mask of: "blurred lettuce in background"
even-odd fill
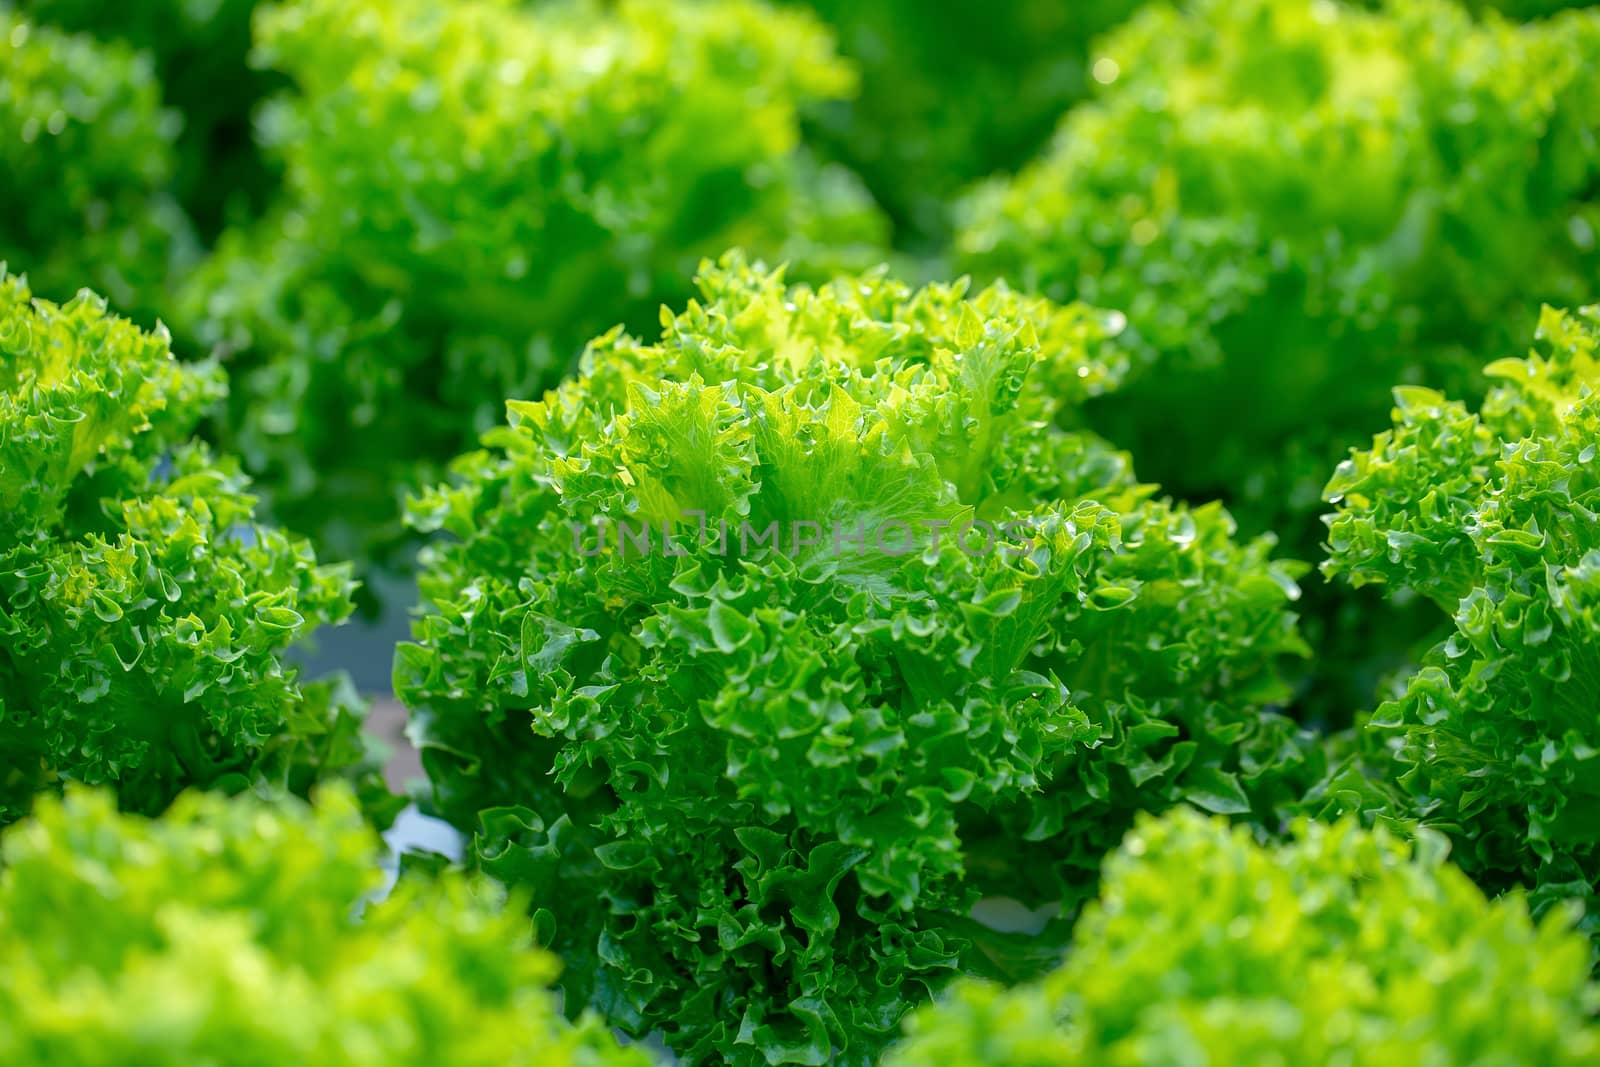
[[[199,252],[182,207],[170,195],[178,164],[179,115],[161,107],[161,87],[148,57],[123,44],[105,43],[38,25],[0,4],[0,256],[14,273],[25,269],[36,292],[63,302],[85,285],[103,293],[146,325],[152,325],[176,276]]]
[[[806,0],[836,31],[841,53],[861,68],[861,91],[855,97],[825,105],[812,125],[814,144],[857,170],[895,222],[898,245],[935,253],[949,236],[949,202],[965,183],[1021,166],[1045,144],[1061,113],[1086,94],[1091,40],[1135,11],[1143,0],[1008,0],[1002,3],[928,3],[923,0]]]
[[[258,0],[21,0],[21,9],[38,22],[142,52],[153,66],[163,104],[182,122],[177,137],[173,192],[201,234],[210,240],[228,218],[260,212],[277,178],[256,144],[252,128],[252,110],[281,79],[271,72],[253,68],[247,61],[251,45],[251,22]]]
[[[1539,302],[1581,303],[1600,280],[1600,13],[1580,12],[1524,26],[1474,18],[1445,0],[1399,0],[1373,12],[1319,0],[1198,0],[1180,7],[1154,5],[1098,47],[1092,70],[1101,87],[1094,99],[1066,116],[1052,149],[1015,178],[983,186],[966,202],[956,248],[961,266],[1063,299],[1079,298],[1124,311],[1142,350],[1142,373],[1090,413],[1090,423],[1138,457],[1142,470],[1180,494],[1227,499],[1248,530],[1276,529],[1300,554],[1312,553],[1321,532],[1314,519],[1327,469],[1384,413],[1394,383],[1427,384],[1471,396],[1481,392],[1477,354],[1527,343]]]
[[[883,221],[853,179],[808,157],[800,144],[799,109],[809,101],[849,94],[855,81],[814,19],[753,1],[573,0],[527,8],[481,0],[449,5],[301,0],[258,13],[257,60],[288,75],[295,89],[273,101],[262,132],[285,169],[284,198],[261,222],[224,235],[217,254],[186,287],[178,319],[238,366],[229,427],[248,468],[270,486],[273,514],[345,558],[378,558],[400,538],[398,499],[500,417],[505,396],[535,397],[567,370],[585,339],[617,322],[652,322],[660,301],[677,298],[699,257],[741,244],[790,260],[799,276],[870,262],[882,255]]]

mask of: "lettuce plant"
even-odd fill
[[[1600,931],[1600,571],[1600,308],[1568,313],[1545,309],[1538,332],[1540,347],[1523,359],[1499,359],[1485,369],[1493,384],[1477,412],[1435,391],[1413,387],[1396,389],[1393,427],[1338,467],[1325,492],[1338,509],[1328,520],[1328,574],[1430,601],[1452,623],[1452,633],[1366,726],[1386,756],[1401,798],[1397,814],[1450,834],[1462,866],[1494,889],[1517,883],[1540,886],[1540,898],[1586,897]]]
[[[1067,115],[1052,149],[1015,179],[984,186],[964,205],[959,258],[981,277],[999,274],[1058,299],[1079,298],[1125,310],[1148,370],[1094,413],[1094,423],[1174,492],[1229,499],[1247,530],[1275,528],[1299,551],[1311,552],[1320,531],[1313,518],[1327,470],[1385,409],[1394,382],[1477,393],[1477,352],[1506,348],[1532,328],[1531,307],[1588,300],[1600,271],[1600,150],[1600,12],[1582,11],[1521,27],[1433,0],[1396,0],[1373,11],[1320,0],[1203,0],[1149,8],[1099,46],[1092,69],[1103,86],[1094,100]]]
[[[260,209],[271,186],[271,177],[252,136],[252,111],[276,81],[271,73],[253,69],[246,60],[251,46],[251,23],[257,0],[143,0],[131,3],[120,0],[22,0],[30,16],[42,23],[126,45],[150,55],[163,102],[183,118],[177,142],[175,185],[179,199],[201,230],[210,236],[219,229],[230,208]]]
[[[86,283],[152,323],[162,290],[194,254],[193,238],[181,208],[166,194],[176,168],[174,145],[180,123],[177,116],[161,108],[160,91],[148,58],[122,45],[103,44],[37,24],[0,3],[0,204],[0,263],[27,265],[41,294],[64,301]]]
[[[308,544],[253,521],[251,495],[236,463],[189,439],[190,431],[225,388],[215,365],[176,363],[164,332],[145,333],[86,292],[64,306],[32,299],[22,278],[0,273],[0,825],[24,813],[34,793],[68,780],[114,784],[126,808],[157,812],[187,785],[234,787],[262,779],[303,791],[316,776],[356,770],[364,760],[359,706],[336,685],[303,686],[283,655],[294,640],[351,612],[349,568],[318,565]]]
[[[1114,316],[994,289],[971,295],[961,283],[913,291],[878,274],[810,289],[732,257],[702,270],[701,293],[648,345],[614,329],[591,344],[579,375],[538,402],[512,401],[510,422],[455,465],[456,482],[417,498],[410,514],[421,530],[448,534],[423,549],[423,610],[394,672],[442,814],[475,835],[476,862],[505,880],[534,887],[568,967],[567,994],[635,1033],[658,1031],[687,1062],[867,1063],[893,1033],[899,1016],[958,971],[1015,972],[1058,940],[1003,937],[968,918],[979,897],[1002,895],[1071,912],[1135,812],[1185,801],[1267,825],[1306,767],[1298,731],[1267,708],[1283,695],[1277,661],[1301,650],[1290,610],[1297,567],[1270,559],[1270,540],[1237,543],[1224,510],[1162,503],[1105,443],[1052,425],[1073,404],[1115,385],[1126,363],[1109,335]]]
[[[621,319],[648,323],[703,255],[742,243],[825,270],[880,240],[879,217],[851,180],[798,154],[800,107],[852,91],[853,78],[814,19],[750,0],[682,4],[663,0],[564,0],[523,10],[497,0],[442,5],[426,0],[295,0],[257,15],[257,56],[296,86],[264,117],[263,132],[286,169],[286,199],[264,223],[225,237],[219,257],[191,285],[180,316],[205,342],[222,345],[242,366],[230,421],[247,467],[271,487],[273,513],[345,558],[377,554],[399,536],[399,501],[405,485],[423,483],[495,422],[506,395],[535,395],[571,365],[585,340]]]
[[[86,1067],[303,1064],[309,1067],[516,1067],[646,1067],[648,1057],[622,1048],[594,1021],[570,1025],[559,1016],[549,985],[558,968],[552,955],[530,946],[530,923],[487,886],[451,871],[428,877],[404,876],[387,900],[368,903],[381,887],[380,844],[346,789],[322,791],[316,806],[190,793],[158,821],[118,813],[110,794],[79,789],[41,804],[34,818],[10,828],[0,840],[0,1057],[16,1067]]]
[[[1488,901],[1469,879],[1446,862],[1435,837],[1415,845],[1350,823],[1300,825],[1295,841],[1276,847],[1259,846],[1245,831],[1181,809],[1160,820],[1145,818],[1108,863],[1102,896],[1081,919],[1064,966],[1040,982],[1009,990],[967,983],[910,1019],[908,1040],[884,1061],[891,1067],[1053,1067],[1063,1063],[1173,1067],[1196,1064],[1274,1065],[1531,1063],[1577,1067],[1600,1058],[1600,990],[1588,983],[1589,948],[1563,915],[1535,923],[1520,898]]]
[[[1021,166],[1045,144],[1061,112],[1084,95],[1089,80],[1089,41],[1133,12],[1142,0],[1013,0],[1004,4],[930,4],[916,0],[807,0],[837,31],[841,51],[861,67],[862,91],[852,99],[828,104],[813,123],[812,140],[859,172],[896,222],[898,243],[914,246],[948,238],[948,202],[963,184]]]

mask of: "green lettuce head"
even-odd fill
[[[182,119],[175,144],[174,192],[206,237],[214,236],[228,215],[245,210],[260,211],[275,180],[253,138],[252,111],[279,79],[271,72],[253,69],[248,60],[252,41],[251,22],[258,0],[26,0],[30,16],[42,23],[145,53],[151,62],[163,103]]]
[[[1396,389],[1393,427],[1339,466],[1325,492],[1338,509],[1328,520],[1329,557],[1322,567],[1331,575],[1433,603],[1451,632],[1393,698],[1379,707],[1365,727],[1400,793],[1393,814],[1449,833],[1461,865],[1493,889],[1519,883],[1536,887],[1538,903],[1574,896],[1590,900],[1591,928],[1600,931],[1600,393],[1600,308],[1568,313],[1544,309],[1537,348],[1524,359],[1499,359],[1484,369],[1493,386],[1477,412],[1431,389]]]
[[[224,396],[224,381],[214,364],[176,362],[164,331],[145,333],[87,292],[63,305],[32,299],[23,279],[0,272],[0,825],[26,812],[34,793],[68,780],[114,785],[125,808],[155,813],[189,785],[234,788],[264,780],[302,792],[321,776],[361,772],[377,803],[384,792],[366,773],[358,701],[336,684],[304,685],[284,657],[293,642],[351,612],[348,567],[319,565],[308,544],[255,521],[248,483],[234,462],[189,438],[205,410]]]
[[[1276,529],[1296,551],[1312,552],[1321,532],[1314,519],[1327,470],[1385,409],[1396,382],[1478,393],[1478,352],[1508,348],[1530,332],[1537,303],[1590,300],[1600,269],[1600,151],[1600,14],[1589,10],[1521,27],[1433,0],[1397,0],[1374,11],[1320,0],[1203,0],[1189,5],[1153,5],[1100,45],[1092,70],[1102,87],[1094,100],[1067,115],[1052,149],[1014,179],[990,183],[967,202],[958,259],[981,277],[999,275],[1057,299],[1081,299],[1126,311],[1141,370],[1127,388],[1095,409],[1091,421],[1175,493],[1230,501],[1246,530]]]
[[[192,1067],[203,1062],[243,1067],[648,1067],[646,1056],[623,1048],[592,1018],[573,1025],[562,1019],[549,985],[559,968],[553,957],[532,945],[524,910],[502,907],[503,893],[451,870],[428,878],[408,872],[382,903],[381,845],[346,788],[322,790],[314,809],[298,802],[188,794],[157,821],[119,813],[110,794],[80,789],[42,803],[33,818],[8,830],[0,841],[0,1059],[16,1067]]]
[[[1274,1065],[1521,1063],[1573,1067],[1600,1057],[1600,990],[1589,983],[1590,949],[1562,915],[1534,922],[1521,898],[1488,901],[1463,873],[1444,862],[1443,841],[1429,835],[1416,845],[1345,822],[1300,824],[1292,842],[1264,848],[1246,830],[1180,809],[1160,819],[1144,818],[1108,863],[1101,898],[1084,912],[1063,967],[1043,980],[1010,990],[968,982],[910,1020],[907,1041],[885,1060],[887,1067],[1055,1067],[1062,1064],[1186,1067],[1193,1064]]]
[[[28,267],[34,287],[44,296],[64,302],[86,284],[152,326],[167,286],[197,253],[187,218],[168,193],[176,168],[175,141],[182,121],[161,106],[160,89],[148,58],[123,44],[103,43],[42,26],[0,4],[0,204],[0,263]]]
[[[1271,541],[1237,542],[1225,511],[1161,503],[1103,441],[1054,427],[1066,408],[1116,385],[1125,364],[1101,312],[957,284],[913,290],[877,274],[808,289],[733,257],[702,269],[700,292],[651,345],[614,330],[592,343],[578,376],[538,402],[511,402],[511,422],[455,464],[456,481],[413,502],[412,521],[446,535],[424,550],[423,610],[394,674],[442,814],[475,835],[476,862],[545,902],[572,996],[637,1034],[658,1031],[687,1062],[867,1063],[894,1033],[899,1017],[958,972],[1019,973],[1059,950],[1058,934],[1011,938],[971,920],[979,898],[1004,895],[1069,916],[1136,812],[1186,801],[1271,827],[1306,766],[1299,732],[1269,709],[1285,696],[1277,661],[1302,651],[1290,610],[1298,567],[1270,559]]]

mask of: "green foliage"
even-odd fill
[[[914,245],[948,237],[948,201],[964,184],[1021,165],[1045,144],[1061,113],[1086,93],[1090,39],[1127,17],[1142,0],[1010,0],[1005,4],[929,3],[922,0],[808,0],[837,29],[841,51],[862,68],[861,93],[823,109],[814,124],[814,142],[858,171],[896,222],[900,243]]]
[[[681,4],[664,0],[564,0],[523,10],[492,0],[443,5],[421,0],[299,0],[257,15],[258,58],[289,76],[299,92],[283,97],[264,119],[264,134],[286,168],[286,202],[260,226],[225,236],[220,253],[192,284],[180,316],[207,342],[220,343],[244,364],[230,421],[248,468],[273,487],[274,514],[342,556],[365,556],[399,537],[399,501],[404,487],[435,479],[443,463],[498,420],[504,396],[535,395],[571,364],[585,340],[619,320],[650,322],[663,299],[679,298],[698,258],[744,244],[826,271],[881,243],[881,222],[859,189],[797,152],[800,107],[852,91],[853,79],[814,20],[749,0]]]
[[[1466,7],[1478,11],[1494,11],[1508,18],[1527,20],[1549,17],[1567,9],[1593,6],[1585,0],[1464,0]]]
[[[34,818],[7,831],[0,845],[0,1060],[14,1067],[190,1067],[194,1065],[342,1067],[502,1067],[646,1067],[647,1057],[621,1048],[591,1019],[573,1027],[561,1019],[548,986],[558,968],[553,956],[530,946],[529,923],[487,886],[450,871],[428,879],[406,876],[384,902],[367,904],[381,887],[380,845],[347,790],[322,791],[314,810],[297,802],[189,794],[157,821],[117,813],[111,796],[82,789],[41,804]]]
[[[356,770],[364,759],[359,705],[336,685],[302,686],[282,655],[295,639],[350,613],[348,568],[318,566],[308,545],[255,522],[247,483],[233,463],[187,437],[225,387],[215,365],[176,363],[164,332],[144,333],[87,292],[63,306],[32,299],[22,279],[0,273],[0,825],[26,812],[34,793],[66,780],[116,784],[124,806],[156,812],[190,784],[233,788],[259,778],[303,791],[316,776]]]
[[[24,0],[29,16],[40,22],[134,48],[150,55],[164,103],[182,116],[173,181],[180,201],[204,234],[215,234],[231,209],[260,209],[271,187],[271,177],[252,139],[251,112],[275,82],[270,74],[252,69],[247,61],[251,43],[251,21],[257,0]]]
[[[666,1043],[687,1064],[1473,1064],[1600,1062],[1600,8],[1556,13],[1564,0],[0,0],[0,1064],[645,1064],[605,1027]],[[392,679],[429,778],[426,804],[468,835],[470,874],[410,871],[378,906],[377,841],[399,804],[377,775],[348,680],[306,682],[293,664],[316,627],[344,620],[358,573],[407,570],[421,547],[421,601]],[[916,290],[877,262],[976,277]],[[1305,565],[1273,557],[1328,555],[1303,595]]]
[[[1478,351],[1506,349],[1531,329],[1530,308],[1591,299],[1600,270],[1600,149],[1600,13],[1588,11],[1525,26],[1471,18],[1463,8],[1431,0],[1399,0],[1373,12],[1320,0],[1202,0],[1147,9],[1099,47],[1098,69],[1111,84],[1065,119],[1053,149],[1013,181],[986,186],[968,202],[959,242],[963,263],[981,276],[1000,274],[1058,299],[1077,298],[1125,310],[1149,369],[1094,414],[1093,423],[1174,492],[1229,499],[1247,530],[1275,528],[1295,550],[1310,553],[1320,532],[1313,519],[1326,470],[1383,411],[1396,381],[1475,393]]]
[[[1072,910],[1135,812],[1186,801],[1268,825],[1307,769],[1297,730],[1265,707],[1283,696],[1277,661],[1302,650],[1289,609],[1297,567],[1270,560],[1270,539],[1238,544],[1224,510],[1167,505],[1134,480],[1124,455],[1052,424],[1084,398],[1116,386],[1126,364],[1099,312],[961,284],[914,291],[877,275],[811,289],[731,258],[702,268],[701,294],[648,345],[614,330],[592,344],[578,376],[538,402],[512,401],[510,422],[455,465],[456,481],[413,502],[413,522],[452,535],[423,549],[424,610],[394,674],[443,815],[476,834],[477,863],[548,904],[570,996],[637,1034],[657,1030],[688,1062],[866,1063],[893,1033],[899,1016],[958,971],[1020,973],[1060,941],[1006,937],[968,918],[976,899],[997,894]]]
[[[178,117],[162,110],[149,59],[119,45],[106,45],[37,25],[0,4],[0,205],[0,262],[28,265],[34,286],[44,295],[65,301],[84,283],[111,296],[118,305],[151,320],[162,288],[195,251],[184,214],[165,192],[174,175]]]
[[[1588,983],[1589,948],[1560,915],[1536,924],[1517,897],[1488,902],[1463,874],[1443,862],[1436,838],[1412,846],[1349,822],[1300,825],[1292,843],[1262,848],[1245,832],[1188,810],[1144,821],[1108,861],[1102,897],[1079,922],[1065,966],[1041,982],[1008,991],[967,983],[909,1021],[910,1038],[886,1061],[891,1067],[1054,1067],[1061,1064],[1156,1067],[1372,1064],[1588,1064],[1600,1057],[1600,1031],[1594,1023],[1600,991]]]
[[[1540,900],[1586,896],[1600,928],[1600,624],[1600,308],[1569,314],[1545,309],[1539,328],[1540,348],[1525,359],[1500,359],[1485,369],[1493,384],[1478,413],[1429,389],[1397,388],[1394,426],[1340,466],[1325,491],[1338,510],[1329,520],[1327,573],[1425,598],[1452,620],[1453,633],[1366,726],[1387,753],[1403,799],[1397,814],[1451,834],[1462,866],[1494,888],[1517,882],[1540,886]]]

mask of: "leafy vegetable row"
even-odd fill
[[[686,1063],[1051,1062],[1591,1062],[1600,1051],[1592,970],[1600,927],[1600,319],[1600,142],[1600,14],[1582,10],[1523,25],[1435,0],[1006,6],[976,21],[903,18],[893,3],[779,9],[757,0],[225,4],[142,21],[155,7],[44,0],[0,15],[0,191],[5,194],[0,277],[0,825],[14,823],[0,852],[0,1057],[7,1062],[641,1062],[603,1029],[662,1042]],[[467,835],[472,876],[419,868],[377,907],[371,831],[395,815],[348,683],[300,676],[297,645],[352,613],[360,572],[409,562],[418,544],[422,601],[393,673],[429,778],[423,802]],[[1020,163],[1053,116],[1082,97],[1039,159],[956,197],[967,182]],[[1000,900],[1030,911],[1023,933],[985,921]]]
[[[1271,540],[1240,541],[1221,507],[1175,505],[1135,479],[1127,457],[1087,431],[1060,428],[1071,407],[1118,387],[1128,365],[1113,315],[995,288],[909,287],[878,273],[809,288],[733,255],[702,268],[700,293],[649,345],[615,329],[592,343],[579,374],[539,402],[512,401],[509,423],[456,463],[452,482],[413,500],[410,521],[442,537],[423,553],[423,612],[395,667],[439,812],[472,836],[469,864],[515,889],[541,940],[563,958],[565,1001],[639,1037],[658,1035],[687,1062],[870,1063],[899,1038],[901,1019],[961,976],[1015,982],[1070,961],[1016,1007],[1036,1023],[1066,1011],[1040,1042],[1101,1041],[1079,1000],[1123,866],[1101,886],[1103,856],[1139,856],[1150,816],[1168,812],[1180,870],[1191,847],[1239,878],[1228,852],[1297,833],[1319,877],[1369,882],[1336,866],[1369,854],[1403,884],[1343,904],[1376,930],[1409,924],[1415,884],[1439,883],[1469,956],[1452,982],[1498,1005],[1509,966],[1537,968],[1527,988],[1583,1020],[1591,949],[1570,922],[1595,930],[1600,858],[1594,847],[1596,496],[1600,312],[1545,313],[1537,352],[1488,365],[1494,386],[1477,414],[1428,390],[1399,389],[1396,426],[1333,473],[1328,570],[1435,600],[1456,629],[1354,736],[1320,736],[1285,716],[1284,665],[1307,653],[1293,613],[1301,567],[1271,558]],[[7,540],[0,590],[7,821],[71,781],[109,785],[124,809],[159,814],[185,788],[308,792],[319,779],[352,779],[379,825],[393,813],[335,683],[303,684],[281,656],[295,636],[350,611],[348,576],[252,516],[237,468],[184,436],[223,388],[216,367],[174,363],[163,335],[143,332],[87,295],[58,307],[9,278],[1,328]],[[1396,1012],[1354,1004],[1350,1032],[1288,1025],[1247,1035],[1222,1016],[1103,1024],[1116,1040],[1335,1051],[1476,1038],[1384,964]],[[1210,1013],[1267,945],[1214,948],[1223,962],[1176,961],[1172,989]],[[1397,948],[1332,918],[1332,933],[1290,935],[1308,967],[1372,967]],[[965,985],[899,1056],[940,1040],[1013,1002]],[[1580,1059],[1594,1035],[1528,1007],[1526,1040]],[[1037,930],[1009,935],[979,921],[978,904],[999,897],[1038,910]],[[1252,919],[1221,889],[1204,897],[1237,924],[1181,912],[1204,944]],[[1491,908],[1439,859],[1438,840],[1485,889],[1512,894]],[[1407,946],[1408,965],[1435,976],[1428,942]],[[1308,829],[1303,816],[1344,813],[1338,829]],[[1193,992],[1187,967],[1206,972],[1219,991]],[[188,952],[175,929],[162,928],[161,951]],[[108,993],[107,1020],[136,1010]],[[1425,842],[1415,866],[1399,840]]]

